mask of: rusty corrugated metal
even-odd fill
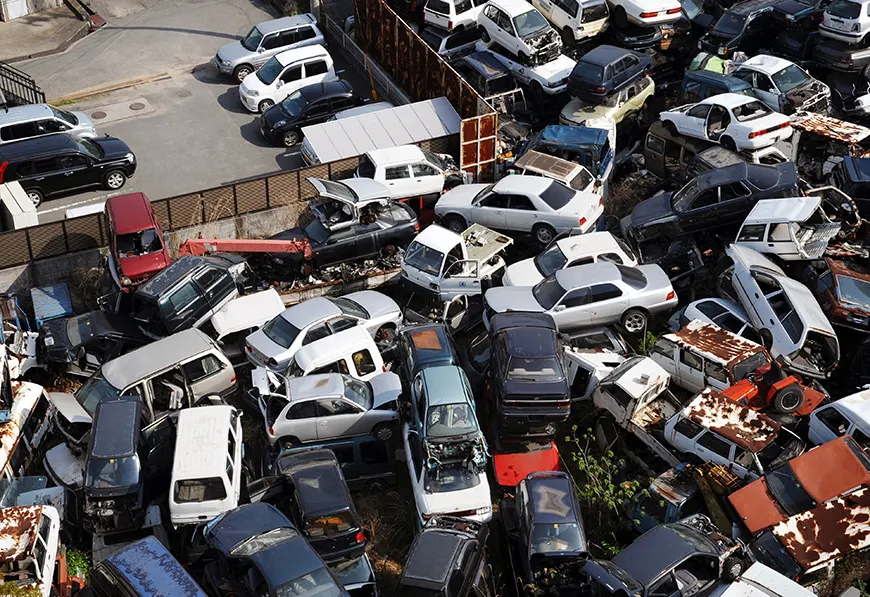
[[[829,562],[845,555],[870,547],[870,489],[863,488],[846,497],[837,499],[819,506],[813,510],[798,514],[775,526],[773,532],[783,546],[804,571]]]
[[[697,395],[684,410],[687,417],[706,428],[712,430],[750,452],[758,453],[773,441],[779,432],[780,425],[768,417],[746,406],[733,401],[709,388]]]
[[[728,368],[759,352],[766,352],[763,347],[725,330],[714,324],[698,320],[692,320],[676,333],[664,335],[666,338],[683,347],[693,347],[703,356]]]
[[[0,560],[8,562],[19,559],[28,552],[37,531],[42,506],[22,506],[0,509]]]
[[[792,127],[808,132],[815,133],[851,145],[858,144],[870,135],[870,128],[820,114],[807,112],[798,112],[791,117],[791,123]]]

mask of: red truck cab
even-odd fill
[[[112,277],[122,290],[127,292],[144,282],[169,265],[171,261],[161,228],[148,197],[142,193],[132,193],[111,197],[106,202],[105,207],[110,233],[110,252],[109,266]]]

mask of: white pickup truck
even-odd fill
[[[437,225],[431,225],[421,232],[408,247],[404,255],[401,268],[402,283],[439,295],[442,301],[449,301],[460,295],[480,295],[496,273],[503,272],[505,267],[504,252],[513,243],[513,239],[478,224],[474,224],[459,234]]]

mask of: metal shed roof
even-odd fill
[[[303,128],[303,133],[321,163],[325,163],[358,156],[373,150],[409,144],[459,133],[461,118],[445,96],[415,103]]]

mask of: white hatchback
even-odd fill
[[[865,46],[867,45],[867,37],[870,32],[870,0],[836,0],[824,11],[822,23],[818,26],[820,33],[824,36],[851,44],[856,44],[860,42]]]
[[[427,0],[423,11],[424,23],[449,31],[459,31],[468,28],[476,28],[478,13],[486,0]]]
[[[338,77],[335,72],[333,60],[325,48],[319,44],[285,51],[268,60],[261,68],[247,76],[238,87],[241,101],[247,110],[254,113],[261,113],[299,89],[311,84],[337,81]]]

